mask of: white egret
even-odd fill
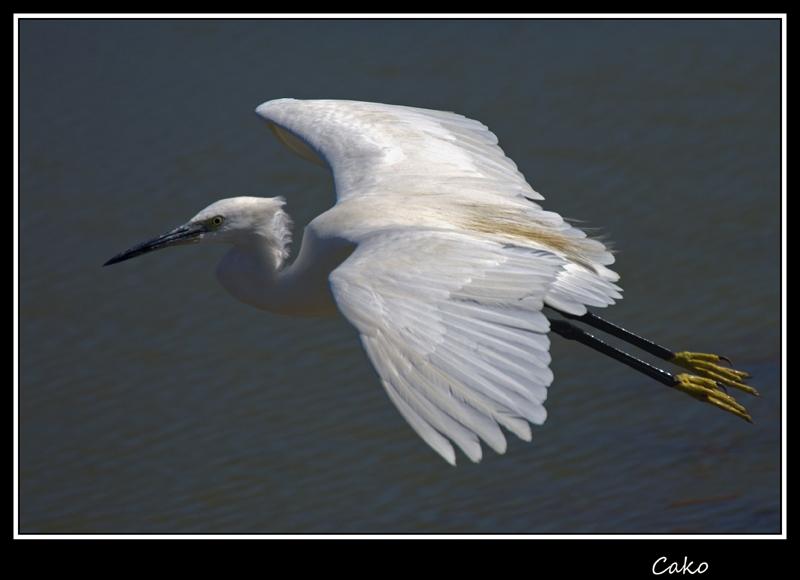
[[[179,228],[113,257],[106,266],[169,246],[211,241],[233,245],[216,268],[218,280],[235,299],[265,311],[298,316],[343,315],[355,328],[389,398],[417,433],[448,462],[455,464],[454,441],[473,462],[482,459],[481,439],[499,454],[507,449],[501,426],[527,441],[531,440],[530,424],[542,424],[547,416],[543,405],[551,381],[548,331],[576,339],[698,399],[750,420],[744,408],[724,391],[726,386],[758,394],[741,381],[749,375],[720,365],[717,355],[672,352],[588,313],[586,307],[605,307],[621,297],[616,274],[607,267],[615,260],[605,246],[534,202],[544,198],[532,189],[485,125],[453,113],[363,102],[280,99],[262,104],[255,110],[285,147],[305,158],[332,171],[338,203],[308,224],[297,259],[286,266],[291,224],[282,198],[239,197],[215,202]],[[609,346],[563,319],[547,319],[543,307],[589,324],[695,372],[674,376]]]

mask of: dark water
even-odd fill
[[[667,533],[778,533],[781,528],[781,64],[779,21],[115,21],[23,20],[19,26],[19,530],[24,533],[208,532]],[[342,319],[297,320],[252,310],[229,297],[212,276],[224,247],[182,247],[101,270],[101,264],[120,251],[183,223],[213,200],[240,195],[285,196],[298,229],[334,203],[330,175],[284,150],[252,112],[259,103],[278,97],[355,99],[452,110],[488,124],[550,209],[597,229],[613,241],[626,298],[604,314],[618,323],[677,349],[724,353],[752,375],[762,399],[742,397],[757,424],[753,425],[686,398],[582,347],[554,338],[549,417],[529,444],[511,438],[504,457],[487,450],[480,466],[459,455],[459,467],[449,467],[410,430],[383,392],[351,327]]]

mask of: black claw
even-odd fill
[[[719,359],[726,361],[731,367],[732,369],[733,367],[733,365],[731,361],[728,357],[723,356],[719,356]]]
[[[727,388],[726,387],[723,383],[716,381],[716,385],[727,394],[728,394]]]

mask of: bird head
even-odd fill
[[[201,211],[186,224],[114,256],[104,266],[115,264],[150,252],[172,246],[192,244],[207,241],[227,243],[239,246],[245,246],[257,244],[266,245],[273,253],[278,265],[289,256],[285,246],[291,241],[291,220],[282,208],[285,203],[283,198],[238,197],[217,201]]]

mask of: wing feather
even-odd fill
[[[265,103],[256,110],[286,147],[305,158],[332,169],[338,204],[309,224],[305,235],[335,246],[338,242],[356,250],[327,278],[338,309],[359,331],[362,343],[391,400],[415,431],[450,464],[457,460],[451,441],[476,463],[482,458],[480,439],[501,454],[507,445],[501,426],[525,440],[531,440],[530,424],[541,424],[547,418],[544,404],[553,375],[549,367],[549,322],[541,311],[545,305],[580,316],[588,306],[604,307],[621,298],[617,274],[606,267],[615,260],[604,245],[531,200],[542,200],[499,146],[497,138],[484,124],[453,113],[371,103],[282,99]]]
[[[420,190],[430,191],[430,179],[455,177],[474,188],[483,189],[487,179],[494,180],[493,191],[513,196],[524,196],[530,199],[542,199],[525,180],[514,162],[507,158],[497,143],[497,137],[481,123],[453,113],[399,106],[348,101],[278,99],[263,104],[256,109],[257,115],[309,148],[331,168],[335,168],[334,178],[338,200],[378,190],[387,196],[396,184],[409,181],[408,176],[423,175],[427,178],[419,183]],[[308,158],[307,153],[281,139],[292,151]],[[408,195],[415,192],[406,186],[399,194]]]
[[[330,275],[331,289],[339,310],[358,328],[365,349],[390,398],[417,433],[451,464],[456,459],[448,439],[457,445],[473,462],[481,459],[479,438],[499,453],[504,453],[507,444],[499,425],[528,441],[531,435],[528,423],[541,424],[546,418],[545,401],[553,376],[549,366],[549,323],[540,310],[543,304],[540,296],[547,292],[567,265],[564,259],[541,250],[522,248],[453,233],[418,231],[384,232],[362,242],[352,255]]]

